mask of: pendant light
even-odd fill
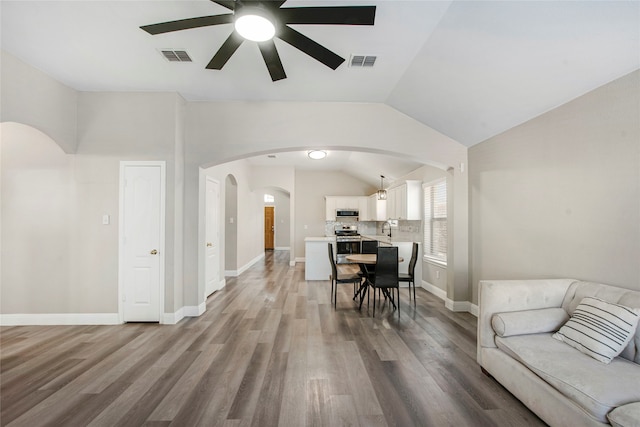
[[[384,182],[383,184],[384,176],[382,175],[380,175],[381,179],[381,183],[380,188],[377,192],[377,199],[380,200],[386,200],[387,198],[387,192],[384,188]]]

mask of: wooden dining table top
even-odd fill
[[[377,258],[377,254],[351,254],[344,257],[349,261],[356,263],[363,264],[376,264]],[[403,257],[398,257],[398,261],[399,263],[404,261]]]

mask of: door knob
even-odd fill
[[[208,247],[212,247],[213,246],[212,243],[209,242],[205,245]]]
[[[150,251],[151,256],[152,255],[155,255],[159,252],[155,249],[154,249]]]

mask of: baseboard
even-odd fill
[[[295,259],[295,263],[305,263],[305,257],[296,257]]]
[[[286,251],[290,250],[290,247],[275,247],[274,250],[281,250]]]
[[[184,317],[198,317],[205,312],[206,308],[206,302],[203,301],[202,303],[197,306],[187,306],[183,307]]]
[[[445,307],[450,310],[456,312],[471,312],[471,303],[468,301],[454,301],[448,298],[445,301]]]
[[[472,304],[471,302],[470,306],[470,310],[469,312],[476,317],[478,317],[479,313],[479,308],[476,304]]]
[[[184,307],[182,307],[174,313],[164,313],[163,320],[162,324],[176,324],[185,317],[184,314]]]
[[[228,277],[237,277],[238,275],[238,270],[225,270],[225,276]]]
[[[114,325],[121,324],[118,313],[45,313],[41,314],[0,314],[0,326],[44,325],[42,326],[56,325]]]
[[[242,267],[238,270],[238,274],[240,275],[241,274],[247,270],[256,263],[261,260],[265,258],[265,255],[263,251],[262,253],[257,256]]]
[[[467,301],[454,301],[448,298],[447,297],[446,291],[431,284],[425,281],[422,281],[422,287],[429,292],[441,299],[445,302],[445,307],[450,310],[456,312],[468,312],[477,317],[479,312],[478,306]]]
[[[422,288],[433,294],[444,301],[445,299],[446,301],[447,294],[446,296],[446,291],[430,283],[423,280],[422,283]]]

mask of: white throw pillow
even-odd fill
[[[553,337],[608,365],[611,360],[622,352],[634,335],[640,316],[640,310],[616,304],[609,303],[594,297],[585,297],[576,308],[572,316]]]

